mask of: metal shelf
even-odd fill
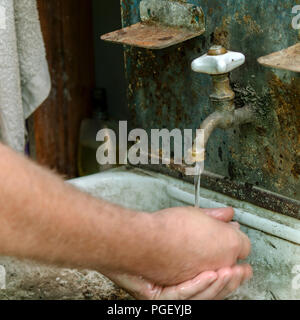
[[[259,57],[258,62],[264,66],[279,69],[287,70],[295,72],[300,72],[300,43],[297,43],[297,44],[286,49],[271,54],[260,58]]]

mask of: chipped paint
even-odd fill
[[[152,22],[161,24],[167,26],[180,28],[184,28],[192,30],[197,30],[201,32],[205,29],[205,19],[203,11],[200,6],[196,6],[185,2],[165,0],[142,0],[140,3],[140,16],[142,22]]]
[[[127,77],[129,84],[128,99],[132,114],[133,126],[147,128],[198,128],[200,123],[213,111],[208,99],[212,84],[209,76],[192,73],[190,66],[191,61],[205,53],[212,44],[224,45],[231,50],[244,53],[246,57],[246,64],[231,74],[231,80],[236,96],[236,104],[240,107],[250,103],[254,105],[257,113],[257,120],[255,124],[248,124],[226,131],[216,130],[209,141],[207,152],[206,170],[223,178],[221,183],[209,182],[209,179],[203,179],[203,183],[216,190],[244,200],[255,201],[272,209],[288,214],[291,207],[284,202],[279,202],[270,196],[259,196],[259,192],[252,195],[254,189],[266,190],[266,194],[271,193],[292,201],[300,201],[300,139],[299,135],[300,125],[300,86],[299,75],[291,72],[274,70],[263,67],[257,63],[257,58],[286,48],[296,43],[299,34],[291,28],[291,8],[296,4],[295,0],[269,0],[255,1],[233,0],[222,1],[216,0],[189,0],[188,3],[202,7],[206,18],[206,31],[204,35],[179,45],[156,52],[133,48],[125,48]],[[139,0],[122,0],[124,26],[135,23],[139,17],[136,10],[139,4]],[[242,194],[239,188],[235,189],[234,184],[246,186]],[[230,194],[230,185],[234,191]]]

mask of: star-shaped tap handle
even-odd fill
[[[225,74],[230,72],[237,68],[245,63],[245,57],[242,53],[230,51],[227,50],[221,46],[213,46],[208,52],[208,53],[196,59],[192,63],[192,70],[199,73],[203,73],[212,75],[216,75]]]

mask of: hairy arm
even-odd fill
[[[137,258],[141,258],[147,251],[147,237],[146,226],[151,227],[149,215],[128,210],[91,197],[66,184],[58,177],[49,171],[36,165],[21,155],[16,154],[8,148],[0,144],[0,255],[14,256],[68,267],[88,268],[105,272],[104,270],[129,271]],[[140,246],[138,252],[134,250],[143,238],[144,246]]]
[[[250,251],[250,243],[246,236],[231,225],[208,216],[200,210],[189,208],[171,209],[151,215],[146,213],[131,211],[94,198],[77,190],[49,171],[36,165],[31,161],[0,144],[0,255],[13,256],[61,266],[92,269],[107,274],[116,273],[141,276],[162,285],[175,285],[193,278],[204,271],[234,266],[238,259],[245,259]]]

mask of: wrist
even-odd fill
[[[99,220],[96,224],[96,229],[104,225],[103,221],[110,221],[110,226],[108,226],[106,222],[106,232],[96,231],[98,241],[103,243],[104,253],[103,256],[101,251],[98,257],[98,263],[97,270],[105,275],[114,274],[123,274],[142,275],[144,263],[152,244],[150,240],[149,240],[152,227],[152,219],[150,214],[127,209],[106,203],[108,210],[103,216],[103,211],[99,216]],[[103,237],[104,233],[107,236]]]
[[[168,231],[169,228],[167,220],[164,215],[162,215],[155,213],[151,214],[143,212],[132,212],[131,214],[131,222],[127,221],[127,225],[130,225],[130,234],[127,239],[123,242],[123,258],[118,260],[125,262],[126,266],[124,266],[122,272],[136,276],[141,276],[149,280],[155,280],[161,271],[168,268],[169,260],[167,257],[170,251],[174,251],[171,245],[171,235]]]

